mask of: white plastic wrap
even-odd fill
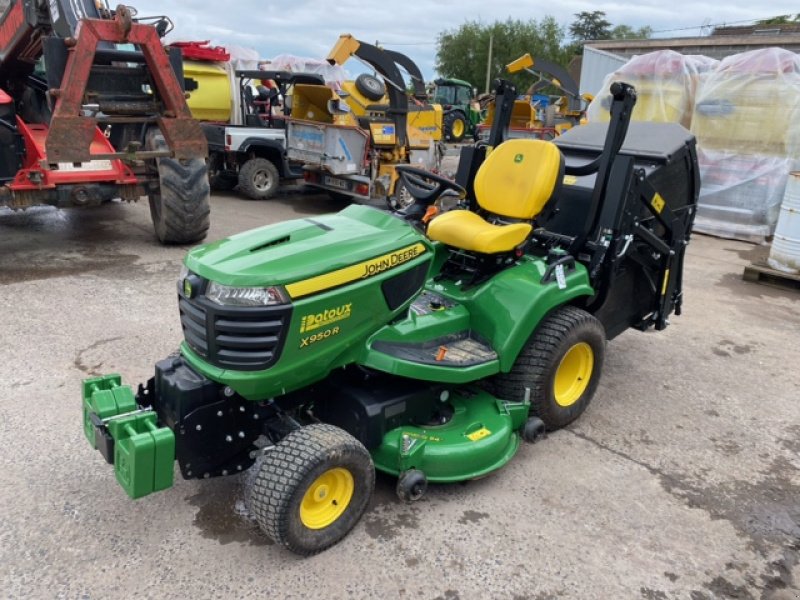
[[[634,57],[619,69],[605,78],[603,86],[587,109],[587,116],[589,121],[605,122],[609,120],[610,96],[610,85],[617,80],[632,84],[637,90],[637,102],[631,119],[637,121],[677,122],[688,128],[690,124],[695,92],[700,75],[714,68],[718,62],[708,57],[686,56],[671,50],[662,50]]]
[[[776,224],[788,176],[794,162],[790,157],[765,154],[746,154],[722,150],[705,149],[701,147],[697,150],[702,182],[694,230],[722,237],[762,243],[773,233]]]
[[[751,154],[773,154],[777,156],[797,156],[800,151],[800,56],[780,48],[767,48],[733,55],[723,59],[717,68],[702,79],[698,87],[691,129],[705,149],[734,150]]]
[[[332,65],[324,60],[302,57],[286,54],[281,54],[272,59],[267,67],[268,69],[278,71],[288,71],[298,73],[309,73],[321,75],[327,84],[335,90],[341,89],[341,83],[350,78],[347,72],[341,65]]]
[[[225,46],[231,56],[231,63],[235,71],[236,70],[256,70],[260,61],[259,53],[255,49],[236,46]]]

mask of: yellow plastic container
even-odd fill
[[[233,101],[232,94],[232,83],[227,69],[219,63],[192,61],[184,60],[184,76],[193,79],[198,83],[198,88],[190,93],[187,103],[195,119],[202,121],[228,122],[231,117]]]

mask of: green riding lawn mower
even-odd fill
[[[474,480],[502,467],[515,455],[522,440],[533,442],[575,420],[587,407],[600,381],[606,342],[629,328],[662,330],[682,305],[682,268],[700,186],[693,136],[677,124],[628,123],[635,100],[633,87],[614,84],[610,123],[576,127],[553,142],[526,139],[505,141],[499,124],[487,144],[463,148],[458,183],[410,166],[397,166],[415,201],[408,209],[393,213],[355,204],[334,215],[299,219],[257,229],[190,250],[176,289],[184,338],[179,353],[156,363],[154,377],[134,390],[114,374],[83,381],[84,431],[89,440],[114,467],[117,480],[133,499],[172,486],[175,459],[185,479],[203,479],[257,469],[248,504],[265,533],[298,554],[314,554],[338,542],[356,525],[370,501],[377,470],[397,477],[397,495],[406,502],[420,499],[429,484]]]

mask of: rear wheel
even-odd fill
[[[237,178],[226,174],[217,173],[213,175],[209,174],[209,182],[212,191],[230,191],[238,184]]]
[[[280,176],[277,168],[272,162],[267,159],[261,158],[248,159],[240,168],[238,178],[239,190],[249,198],[255,200],[261,200],[268,199],[275,195],[278,189]]]
[[[445,138],[449,141],[454,142],[458,142],[462,141],[466,134],[467,128],[467,124],[465,116],[459,111],[450,112],[445,118],[444,125]]]
[[[250,505],[260,526],[271,539],[302,555],[311,555],[326,549],[339,541],[349,533],[362,516],[372,495],[375,479],[375,472],[371,457],[363,445],[345,431],[328,424],[314,424],[294,431],[288,435],[264,456],[251,491]]]
[[[549,431],[563,427],[580,416],[588,406],[599,382],[604,357],[605,333],[602,324],[591,314],[572,306],[564,306],[555,310],[544,319],[523,348],[510,372],[494,377],[494,390],[500,398],[518,401],[524,400],[526,388],[530,389],[531,414],[541,419]]]
[[[156,236],[163,244],[185,244],[197,242],[205,238],[210,224],[210,191],[206,162],[201,159],[179,160],[171,158],[158,158],[156,162],[159,181],[159,189],[149,195],[150,211]],[[160,150],[166,148],[165,139],[159,131],[148,136],[147,145],[149,150]]]

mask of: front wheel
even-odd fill
[[[291,432],[263,457],[251,491],[250,505],[261,528],[271,539],[302,555],[311,555],[322,551],[338,542],[352,530],[365,511],[374,489],[375,471],[370,454],[362,444],[343,430],[328,424],[313,424]]]
[[[271,198],[278,191],[280,176],[277,168],[272,162],[267,159],[261,158],[253,158],[246,161],[240,168],[238,178],[239,190],[249,198],[255,200],[263,200]]]
[[[523,401],[526,389],[530,389],[531,414],[541,419],[549,431],[561,428],[578,418],[588,406],[598,385],[604,360],[605,332],[603,326],[594,316],[583,310],[570,306],[562,306],[546,316],[523,348],[510,372],[497,375],[494,380],[496,394],[501,398],[514,401]]]
[[[210,223],[210,190],[206,162],[200,159],[182,160],[167,157],[156,159],[156,166],[159,184],[157,191],[151,192],[149,196],[150,210],[155,233],[160,242],[164,244],[187,244],[201,241],[206,236]],[[162,150],[167,147],[164,137],[160,132],[155,133],[151,132],[147,140],[147,150]]]

